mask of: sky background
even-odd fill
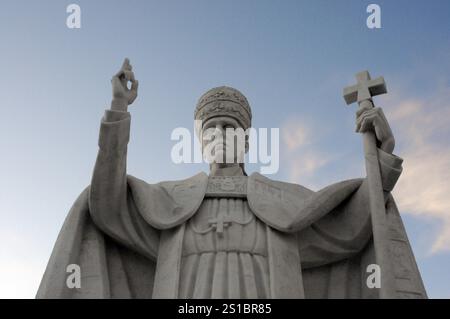
[[[128,150],[128,173],[150,182],[185,178],[209,167],[204,164],[173,164],[170,157],[172,130],[177,127],[193,128],[193,111],[198,98],[208,89],[221,85],[235,86],[246,95],[253,109],[253,127],[280,128],[280,170],[273,178],[298,183],[315,190],[340,180],[365,176],[361,136],[354,131],[356,105],[347,108],[342,97],[342,88],[355,82],[354,73],[368,69],[373,77],[384,75],[390,93],[376,98],[374,103],[384,109],[397,141],[394,153],[404,159],[404,171],[394,191],[429,297],[450,299],[450,1],[418,1],[248,1],[14,1],[1,1],[0,18],[0,104],[3,120],[0,126],[0,175],[0,298],[33,298],[66,214],[79,193],[89,184],[96,155],[100,120],[111,99],[110,77],[119,70],[124,57],[129,57],[140,85],[138,98],[130,109],[132,116],[131,139]],[[372,2],[381,6],[382,29],[371,30],[366,27],[366,8]],[[66,8],[71,2],[81,6],[81,30],[68,29]],[[251,173],[259,168],[251,164],[247,170]]]

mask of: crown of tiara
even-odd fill
[[[247,100],[243,94],[234,88],[223,86],[221,87],[213,88],[207,92],[200,98],[195,111],[194,118],[204,121],[212,117],[223,116],[231,116],[237,119],[242,124],[245,129],[250,127],[252,115],[250,106]],[[234,102],[232,103],[223,103],[225,102]]]

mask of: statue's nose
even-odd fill
[[[221,134],[224,134],[224,130],[223,125],[219,124],[218,125],[217,123],[216,128]]]

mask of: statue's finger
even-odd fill
[[[375,115],[372,115],[365,117],[363,121],[362,120],[360,128],[359,130],[360,132],[364,132],[372,128],[375,125],[373,125],[376,118],[376,116]]]
[[[366,113],[373,111],[373,108],[369,107],[361,107],[363,108],[359,108],[356,113],[356,116],[359,117],[363,114]]]
[[[384,131],[387,129],[385,128],[389,128],[389,125],[384,114],[383,110],[380,108],[374,108],[372,114],[374,116],[374,120],[373,121],[375,126],[379,127]]]
[[[388,123],[387,119],[382,108],[377,108],[378,110],[378,112],[380,115],[384,120],[385,121],[387,122],[385,123]]]
[[[360,114],[356,119],[356,125],[361,124],[362,121],[368,116],[370,116],[376,114],[376,110],[372,109],[369,109]]]
[[[129,58],[125,58],[122,65],[121,69],[124,70],[130,70],[131,66],[130,63]]]
[[[130,71],[129,72],[129,80],[133,82],[135,81],[135,77],[134,72]]]
[[[365,106],[358,108],[356,112],[356,117],[358,118],[362,113],[366,111],[372,110],[374,109],[370,106]]]
[[[137,97],[137,92],[135,91],[131,91],[131,94],[129,98],[129,104],[132,104]]]
[[[131,90],[131,91],[136,93],[137,95],[138,85],[139,87],[139,82],[138,80],[134,80],[134,77],[132,83],[130,90]]]
[[[380,127],[379,125],[374,125],[375,134],[378,141],[383,141],[384,137],[384,132]]]
[[[131,71],[126,70],[124,71],[123,71],[125,78],[128,81],[134,81],[134,73]]]
[[[366,123],[367,116],[364,116],[364,114],[358,119],[357,124],[356,131],[358,132],[362,131],[363,127],[367,124]]]
[[[365,112],[364,112],[357,117],[355,121],[356,125],[361,124],[362,121],[368,116],[372,114],[370,110],[369,110]]]

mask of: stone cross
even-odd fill
[[[363,71],[356,74],[357,84],[352,86],[346,87],[344,90],[344,98],[347,104],[348,105],[358,101],[361,107],[362,102],[367,101],[371,101],[371,97],[382,94],[387,93],[386,85],[383,77],[379,77],[375,79],[371,79],[370,75],[368,71]]]
[[[222,235],[224,230],[224,227],[228,227],[232,220],[230,217],[220,214],[218,217],[209,219],[208,222],[208,224],[215,228],[217,233],[220,235]]]

